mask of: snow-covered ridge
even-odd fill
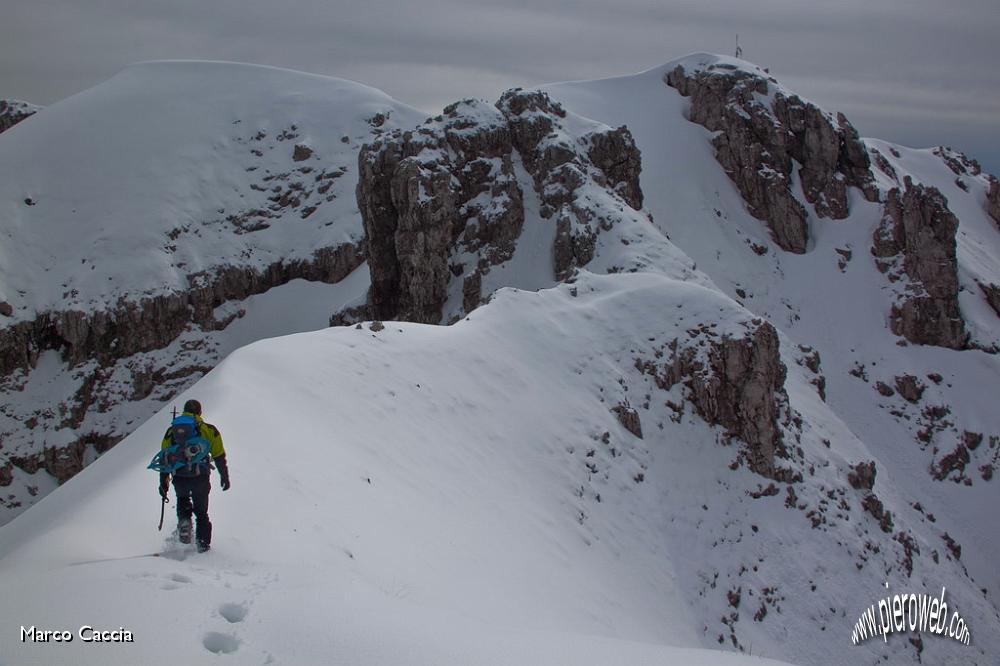
[[[500,287],[545,288],[570,277],[578,266],[607,272],[647,270],[711,284],[652,224],[642,209],[641,158],[627,127],[614,129],[567,111],[542,92],[515,89],[505,92],[494,106],[474,99],[456,103],[414,129],[390,132],[361,150],[357,198],[365,226],[372,290],[362,318],[397,319],[427,323],[453,322],[475,309]]]
[[[401,122],[411,125],[424,115],[371,88],[353,82],[259,66],[209,62],[152,62],[131,66],[103,84],[54,105],[0,136],[0,166],[7,175],[0,184],[0,383],[4,395],[0,417],[0,509],[5,517],[22,509],[57,480],[62,482],[130,431],[157,404],[202,375],[233,347],[226,339],[247,341],[243,333],[233,336],[219,332],[230,325],[247,299],[295,279],[330,282],[340,281],[363,262],[361,222],[353,199],[358,146]],[[303,330],[293,324],[272,329],[272,335]],[[342,297],[333,291],[331,307],[358,296]],[[330,311],[312,320],[322,327]]]
[[[728,295],[769,321],[798,344],[807,345],[818,354],[813,363],[823,372],[827,403],[867,445],[913,504],[925,508],[931,500],[952,508],[933,511],[940,522],[942,510],[949,515],[949,537],[963,540],[962,562],[991,599],[1000,584],[988,559],[993,539],[983,537],[981,526],[990,520],[983,503],[995,494],[994,475],[1000,453],[1000,424],[986,395],[1000,380],[997,356],[972,350],[952,351],[908,343],[887,330],[896,292],[872,259],[873,236],[886,212],[882,202],[892,188],[901,187],[905,179],[938,189],[959,221],[956,235],[959,311],[972,333],[973,348],[991,348],[1000,334],[997,315],[989,300],[989,284],[1000,284],[997,222],[991,202],[999,188],[969,160],[939,149],[916,150],[865,138],[878,195],[874,202],[856,188],[848,189],[847,217],[838,221],[818,216],[802,192],[798,164],[791,173],[793,195],[804,207],[809,243],[803,255],[782,251],[765,225],[753,217],[739,189],[720,167],[714,142],[719,135],[690,121],[691,103],[663,81],[684,59],[636,76],[542,86],[570,110],[613,126],[628,125],[643,155],[642,187],[655,223]]]
[[[45,311],[75,308],[94,310],[160,293],[188,289],[190,276],[229,264],[263,268],[278,259],[309,259],[316,249],[359,240],[360,228],[348,187],[342,182],[291,209],[273,211],[273,187],[314,180],[323,171],[352,170],[357,147],[377,129],[369,122],[380,113],[390,125],[415,122],[423,115],[364,85],[337,79],[258,66],[196,62],[153,62],[130,66],[108,81],[50,107],[30,124],[0,138],[0,166],[9,176],[0,185],[0,212],[5,220],[0,267],[0,299],[14,307],[10,321],[28,320]],[[241,216],[263,220],[270,227],[254,229]],[[296,162],[296,145],[306,146],[312,154]],[[317,206],[316,212],[303,219],[302,212],[306,205]],[[259,219],[254,210],[272,214]],[[312,167],[308,175],[296,171]]]
[[[408,663],[489,662],[498,636],[515,636],[509,648],[526,661],[544,661],[558,635],[611,642],[595,654],[570,653],[575,664],[630,658],[639,643],[661,660],[676,656],[670,646],[718,648],[717,633],[758,653],[802,663],[847,663],[879,651],[881,642],[847,651],[842,628],[895,567],[902,545],[873,552],[864,545],[883,533],[843,477],[847,464],[869,452],[810,390],[799,390],[810,375],[788,355],[792,405],[810,425],[802,440],[804,481],[793,485],[800,508],[786,506],[786,491],[769,495],[757,474],[728,467],[739,451],[716,442],[721,434],[688,409],[679,415],[668,404],[684,401],[680,385],[665,392],[633,363],[698,325],[710,325],[721,335],[738,335],[752,315],[712,290],[647,273],[598,276],[582,273],[576,283],[534,293],[502,289],[490,303],[450,328],[390,322],[384,329],[347,327],[260,342],[234,353],[194,389],[177,398],[200,397],[226,439],[235,487],[227,494],[214,494],[215,550],[200,560],[101,560],[159,550],[154,513],[121,509],[148,495],[155,510],[155,476],[142,468],[167,418],[162,412],[60,490],[0,531],[0,572],[6,598],[19,598],[18,606],[0,606],[7,624],[24,612],[57,626],[113,621],[127,625],[138,639],[110,657],[78,644],[66,646],[76,662],[159,659],[158,629],[169,616],[178,635],[172,658],[201,664],[221,642],[240,658],[308,656],[390,664],[406,643]],[[918,575],[946,582],[982,641],[961,657],[991,650],[989,605],[962,578],[958,564],[943,553],[940,562],[913,556]],[[889,473],[881,470],[875,486],[900,528],[911,530],[923,553],[933,546],[932,524],[910,520]],[[642,419],[642,439],[625,429],[613,408],[630,401]],[[2,657],[20,662],[40,648],[5,642]],[[853,508],[821,511],[827,490]],[[248,622],[226,621],[228,605],[241,607]],[[482,644],[471,652],[459,635],[472,630]],[[104,601],[98,618],[89,603],[97,585]],[[927,645],[925,658],[950,656],[942,645]],[[401,640],[421,626],[423,641]],[[905,575],[893,572],[892,586],[905,584]],[[53,594],[75,603],[51,604]],[[697,657],[724,664],[723,655]],[[384,629],[366,639],[375,621]],[[732,624],[717,631],[719,615]]]
[[[547,109],[518,112],[556,168],[579,168],[594,181],[577,190],[534,177],[532,149],[487,154],[497,143],[478,139],[506,129],[493,106],[461,103],[427,124],[408,171],[383,190],[397,211],[387,217],[425,246],[430,232],[472,237],[520,196],[524,218],[512,250],[472,289],[452,279],[442,314],[453,327],[424,327],[392,322],[265,342],[241,351],[195,389],[216,402],[225,430],[247,445],[248,473],[262,479],[277,469],[279,496],[317,505],[276,544],[266,543],[243,570],[293,576],[278,564],[308,526],[322,534],[330,506],[345,506],[370,485],[390,489],[373,512],[345,518],[338,533],[367,534],[360,520],[391,526],[371,566],[349,547],[348,575],[327,557],[309,570],[335,576],[329,596],[341,599],[355,573],[384,591],[406,589],[419,612],[399,611],[401,627],[432,607],[517,627],[523,606],[540,609],[526,621],[549,629],[659,644],[719,646],[807,663],[854,662],[858,656],[988,664],[998,626],[995,536],[989,531],[1000,452],[1000,428],[990,387],[1000,384],[1000,364],[989,350],[999,333],[991,293],[1000,293],[994,181],[950,151],[917,151],[852,136],[846,121],[783,94],[761,100],[753,85],[719,108],[722,128],[698,124],[693,101],[668,84],[671,72],[713,66],[718,78],[760,74],[740,63],[698,55],[631,77],[545,86]],[[950,347],[917,344],[889,328],[897,298],[914,295],[921,281],[886,271],[872,255],[887,219],[911,233],[887,203],[919,185],[937,212],[912,230],[941,233],[945,270],[957,273],[955,298],[973,344]],[[171,389],[140,402],[147,414],[241,341],[294,329],[267,329],[249,300],[210,309],[222,332],[189,327],[165,353],[135,355],[110,368],[108,401],[173,380]],[[788,148],[788,163],[764,172],[789,206],[798,206],[802,243],[785,243],[719,158],[721,141],[737,146],[747,109],[768,122],[770,139],[786,137],[773,121],[787,115],[789,133],[850,139],[849,159],[807,159]],[[895,590],[934,591],[946,585],[976,637],[968,652],[930,641],[847,648],[851,624],[888,582]],[[144,491],[138,455],[114,452],[10,526],[6,564],[22,573],[39,553],[19,545],[25,538],[45,542],[26,517],[58,516],[81,497],[67,493],[103,468],[131,479],[102,499],[92,485],[80,512]],[[326,470],[255,466],[273,458],[259,443],[281,434],[263,420],[267,405],[286,400],[310,447],[322,442],[349,461],[331,497]],[[593,210],[618,213],[575,260],[576,283],[554,286],[554,227],[543,214],[549,197],[579,224]],[[4,407],[8,425],[46,391],[77,391],[96,364],[66,369],[52,351],[18,381],[30,396]],[[246,213],[232,234],[251,238],[304,216],[303,191],[282,180],[274,218]],[[223,627],[189,645],[193,660],[214,647],[272,650],[235,629]],[[326,167],[320,141],[290,145],[284,136],[285,170]],[[636,160],[591,160],[592,139],[616,134],[623,156],[641,152],[641,170],[617,169]],[[368,287],[365,265],[318,308],[357,303]],[[441,243],[449,274],[481,268],[482,254]],[[371,137],[390,141],[423,131],[414,123],[380,135],[393,114],[363,119]],[[550,543],[516,521],[527,513],[552,533],[580,529],[581,541]],[[259,544],[263,533],[223,509],[238,538]],[[147,545],[102,531],[113,551],[142,551]],[[270,587],[259,607],[287,614],[281,590]],[[169,363],[182,352],[201,368],[179,379]],[[481,170],[476,192],[452,189],[468,168]],[[554,571],[569,571],[544,603],[535,596]],[[250,499],[257,520],[280,530],[281,520]],[[258,297],[271,317],[283,287]],[[364,591],[352,598],[360,605],[388,610]],[[457,571],[463,593],[438,593]],[[340,537],[326,534],[323,543],[336,562]],[[54,528],[50,547],[71,540],[70,533]],[[27,495],[38,479],[14,471]],[[463,194],[451,213],[438,215],[455,191]],[[499,554],[514,540],[524,545],[509,560]],[[460,527],[446,537],[431,520]],[[419,566],[399,561],[400,552],[415,553]],[[85,416],[111,420],[103,405]],[[86,587],[70,571],[60,583]],[[464,570],[460,555],[477,563],[476,573]],[[52,407],[47,426],[66,418]],[[503,537],[476,527],[496,523]],[[542,98],[521,90],[512,100]],[[481,582],[483,570],[501,583]],[[46,436],[67,436],[65,425]]]

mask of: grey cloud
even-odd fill
[[[0,29],[0,94],[45,104],[96,84],[133,61],[163,58],[197,58],[255,62],[359,80],[431,113],[455,98],[493,97],[509,86],[634,73],[693,51],[732,52],[737,31],[746,58],[767,67],[788,86],[828,108],[843,110],[863,134],[924,146],[949,142],[976,155],[989,170],[1000,171],[1000,123],[1000,73],[995,66],[1000,15],[994,0],[845,0],[831,4],[794,0],[616,0],[452,0],[347,2],[324,0],[231,0],[195,1],[107,0],[85,3],[74,0],[45,0],[9,6]]]

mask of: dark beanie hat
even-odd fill
[[[187,412],[199,415],[202,413],[202,408],[201,403],[197,400],[191,399],[185,402],[184,408],[184,412]]]

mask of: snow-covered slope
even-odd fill
[[[367,271],[363,267],[349,285],[322,289],[285,288],[291,279],[336,282],[361,263],[363,231],[354,196],[359,145],[395,126],[416,124],[424,115],[374,89],[348,81],[259,66],[206,62],[155,62],[133,65],[103,84],[55,104],[0,135],[0,327],[0,525],[108,448],[239,345],[264,337],[324,327],[331,313],[365,294]],[[269,301],[296,301],[311,323],[294,316],[256,316],[261,326],[236,319],[242,310],[251,313],[262,292],[277,287]]]
[[[1000,358],[975,349],[956,351],[928,345],[911,345],[888,332],[886,322],[893,300],[892,288],[871,257],[872,239],[883,213],[881,203],[866,201],[858,190],[850,189],[850,216],[843,220],[821,219],[809,210],[810,249],[804,254],[784,253],[771,239],[765,224],[750,215],[740,193],[714,158],[710,131],[686,119],[690,102],[665,83],[665,76],[679,65],[693,70],[719,63],[760,74],[753,64],[699,53],[634,76],[544,86],[551,96],[576,112],[613,126],[626,124],[632,132],[643,155],[642,186],[653,221],[726,293],[785,332],[791,341],[817,349],[826,383],[826,402],[867,445],[880,470],[888,470],[903,495],[938,517],[942,530],[963,544],[962,561],[996,608],[1000,579],[993,555],[997,549],[994,511],[1000,492],[993,477],[1000,454],[1000,424],[994,404],[1000,380]],[[882,196],[909,176],[915,182],[939,187],[960,222],[957,237],[960,308],[975,341],[987,348],[1000,338],[1000,318],[989,307],[978,284],[1000,283],[1000,233],[986,210],[987,177],[973,168],[960,175],[948,164],[949,151],[938,149],[915,150],[868,138],[867,147],[879,150],[895,174],[893,179],[872,164]],[[905,375],[915,376],[923,390],[916,401],[906,400],[894,386]],[[983,443],[973,450],[964,445],[966,432]]]
[[[13,322],[50,310],[110,308],[121,298],[134,300],[159,293],[189,289],[189,276],[230,265],[262,270],[275,261],[309,260],[317,249],[359,239],[361,231],[355,208],[352,172],[360,144],[371,139],[375,122],[409,125],[421,121],[424,115],[369,87],[347,81],[260,66],[201,62],[153,62],[133,65],[106,82],[52,106],[0,137],[0,167],[7,176],[0,185],[0,215],[4,221],[0,281],[0,299],[13,305]]]
[[[367,327],[335,329],[256,343],[235,353],[185,396],[198,396],[226,438],[234,489],[212,495],[216,540],[212,554],[179,562],[168,558],[110,559],[162,549],[156,529],[156,475],[141,469],[165,424],[165,412],[150,420],[111,452],[0,532],[0,574],[5,602],[0,608],[3,625],[123,625],[136,635],[135,645],[103,650],[84,645],[22,645],[6,640],[0,658],[13,663],[51,663],[54,654],[74,663],[207,663],[220,648],[246,661],[357,663],[645,663],[688,658],[662,645],[698,646],[704,642],[703,620],[688,608],[688,597],[726,592],[695,574],[718,536],[749,539],[747,556],[781,533],[781,497],[756,501],[747,496],[760,477],[726,469],[735,450],[717,445],[703,422],[691,416],[674,425],[660,395],[643,415],[646,437],[641,441],[618,424],[609,408],[622,399],[649,400],[632,358],[699,321],[722,322],[720,332],[737,332],[748,315],[718,293],[651,275],[582,278],[576,285],[535,293],[504,291],[467,321],[445,328],[392,323],[377,333]],[[797,549],[779,558],[799,576],[814,577],[815,556]],[[846,594],[836,580],[818,581],[815,613],[821,617],[830,598]],[[831,423],[826,433],[857,445],[846,430]],[[747,604],[765,604],[763,591],[746,588]],[[778,645],[756,644],[755,654],[773,655]],[[163,628],[172,635],[170,655],[162,653]]]
[[[198,396],[227,439],[235,488],[213,494],[214,550],[204,557],[115,559],[157,551],[155,477],[142,469],[166,425],[165,409],[93,465],[0,531],[0,573],[2,622],[74,629],[86,622],[128,627],[138,639],[111,659],[154,662],[161,654],[144,641],[170,619],[180,637],[177,656],[194,662],[224,651],[252,661],[374,663],[725,663],[726,655],[676,649],[732,649],[796,663],[990,663],[1000,649],[1000,577],[992,560],[1000,423],[991,403],[1000,379],[998,309],[998,187],[969,160],[946,150],[914,150],[856,137],[846,120],[807,104],[750,63],[699,53],[633,77],[543,86],[548,95],[511,90],[496,107],[462,101],[412,131],[380,134],[385,118],[360,119],[377,138],[361,154],[358,193],[374,261],[332,287],[295,282],[210,312],[223,330],[190,327],[164,350],[120,360],[103,380],[108,386],[168,386],[168,391],[135,395],[150,412],[236,345],[317,323],[310,301],[321,298],[323,314],[360,301],[387,286],[384,313],[409,298],[409,317],[458,321],[445,328],[387,321],[257,342],[237,352],[176,401]],[[850,645],[853,624],[888,592],[939,593],[969,622],[972,645],[918,633]],[[66,371],[52,352],[22,377],[21,409],[54,394],[78,394],[98,362]],[[47,662],[53,646],[74,663],[110,658],[78,643],[69,646],[5,645],[0,660]],[[196,373],[171,372],[172,357],[211,360]]]
[[[888,576],[894,587],[908,585],[891,546],[875,552],[865,546],[881,532],[843,477],[846,463],[869,452],[808,387],[809,372],[787,357],[790,402],[805,420],[797,469],[814,468],[797,487],[799,501],[819,509],[827,491],[850,505],[814,530],[804,512],[786,506],[785,494],[761,494],[762,478],[744,468],[730,469],[740,450],[689,410],[679,417],[667,403],[684,401],[680,384],[665,393],[634,362],[706,321],[721,335],[740,335],[754,317],[718,292],[652,274],[582,275],[576,283],[536,293],[503,290],[488,304],[451,328],[390,322],[386,327],[346,327],[264,341],[239,350],[178,400],[197,396],[225,436],[234,488],[212,494],[213,551],[203,556],[117,559],[172,548],[156,530],[156,475],[143,469],[169,417],[164,410],[74,479],[0,531],[0,620],[6,626],[127,628],[136,643],[116,646],[3,643],[0,659],[12,663],[209,663],[222,650],[244,662],[309,663],[731,663],[721,654],[678,652],[671,647],[716,647],[718,616],[764,614],[765,622],[729,620],[747,651],[802,663],[856,663],[884,652],[882,641],[849,648],[849,626]],[[975,645],[925,644],[925,655],[941,663],[973,663],[995,649],[997,617],[952,560],[924,557],[915,560],[915,575],[948,586],[949,598],[974,625]],[[877,490],[924,549],[933,538],[928,524],[910,524],[892,474],[879,477]],[[611,408],[631,401],[641,414],[642,440],[622,427]],[[163,630],[171,634],[171,653],[163,653]]]

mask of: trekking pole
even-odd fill
[[[169,503],[169,499],[166,495],[162,496],[161,508],[161,512],[160,519],[158,527],[158,531],[162,531],[163,521],[164,521],[165,505]],[[173,408],[172,413],[173,418],[177,417],[176,404]]]
[[[158,531],[162,531],[163,522],[164,520],[165,506],[169,501],[168,497],[162,497],[161,508],[161,513],[158,527]]]

